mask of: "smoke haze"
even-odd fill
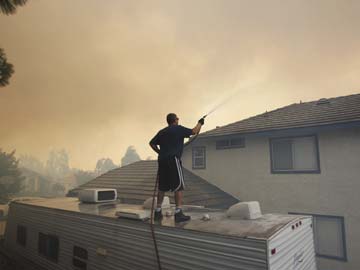
[[[205,130],[295,102],[359,93],[360,75],[360,1],[321,0],[315,1],[233,1],[189,0],[175,1],[61,0],[54,1],[38,0],[30,1],[13,16],[0,15],[0,47],[4,48],[8,59],[16,68],[8,87],[0,88],[0,147],[8,151],[16,148],[18,154],[32,154],[45,161],[51,148],[64,148],[70,153],[70,166],[92,170],[99,158],[108,157],[118,164],[128,145],[134,145],[142,158],[153,155],[147,143],[159,129],[165,126],[165,114],[176,111],[182,125],[193,127],[199,118],[235,92],[241,90],[231,101],[207,118]]]

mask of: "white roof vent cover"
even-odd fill
[[[252,202],[241,202],[233,205],[228,209],[226,213],[229,218],[246,219],[250,220],[260,218],[262,215],[260,207],[259,202],[255,201],[250,201]]]

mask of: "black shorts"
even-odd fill
[[[181,160],[174,156],[172,157],[165,158],[158,161],[159,168],[158,166],[159,179],[159,190],[165,192],[170,191],[174,192],[175,191],[179,191],[184,189],[184,180]]]

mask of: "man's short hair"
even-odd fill
[[[175,113],[169,113],[166,118],[167,122],[169,125],[173,124],[176,120],[177,117]]]

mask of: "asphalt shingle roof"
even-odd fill
[[[88,182],[69,192],[69,196],[76,196],[80,189],[91,188],[117,188],[118,196],[124,203],[129,203],[142,204],[147,198],[152,197],[157,171],[157,161],[139,161],[110,171]],[[199,177],[184,168],[185,189],[184,196],[184,204],[193,205],[199,205],[214,208],[226,208],[240,201],[239,200]],[[173,195],[169,193],[168,195],[172,203],[174,203]]]
[[[235,134],[248,133],[293,128],[317,126],[351,122],[360,121],[360,93],[352,95],[326,99],[322,99],[315,101],[292,104],[284,107],[236,122],[202,133],[199,137],[206,137],[230,135]]]

